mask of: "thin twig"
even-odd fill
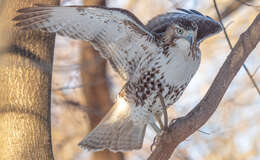
[[[228,35],[226,31],[226,29],[223,24],[220,12],[219,11],[216,1],[217,0],[213,0],[214,4],[214,6],[216,10],[219,20],[220,23],[223,29],[226,39],[231,50],[233,49],[231,42]],[[243,64],[243,68],[244,68],[252,83],[256,89],[259,95],[260,95],[260,90],[255,81],[253,77],[245,64]]]
[[[210,133],[200,130],[197,131],[204,134],[210,135]]]
[[[254,77],[256,73],[257,73],[260,68],[260,65],[257,66],[259,67],[257,67],[252,75]]]

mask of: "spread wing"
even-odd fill
[[[140,21],[130,12],[122,9],[99,7],[90,7],[78,6],[62,7],[54,6],[39,5],[29,8],[25,8],[18,10],[21,14],[13,19],[17,21],[16,25],[24,29],[38,29],[50,32],[54,32],[74,39],[87,40],[100,52],[101,56],[108,60],[114,69],[120,74],[123,79],[128,79],[131,74],[135,71],[137,65],[142,57],[146,54],[157,49],[154,35],[150,33]]]
[[[222,29],[221,25],[216,21],[211,18],[211,17],[203,15],[203,14],[195,10],[193,10],[177,9],[183,12],[172,12],[161,15],[158,16],[149,21],[147,25],[146,26],[151,32],[158,33],[163,33],[168,26],[173,23],[178,23],[178,21],[182,21],[183,22],[188,21],[192,21],[196,23],[198,27],[197,38],[197,42],[199,43],[201,42],[208,37],[217,33],[221,31]]]

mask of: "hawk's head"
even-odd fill
[[[158,16],[149,21],[147,25],[146,26],[149,30],[155,33],[160,35],[164,33],[168,28],[174,24],[178,25],[186,30],[194,30],[192,23],[196,23],[198,30],[197,29],[196,41],[198,46],[204,39],[205,39],[221,31],[222,29],[221,25],[210,17],[206,16],[195,10],[193,10],[177,9],[183,12],[172,12],[161,15]]]
[[[190,21],[187,23],[189,21],[182,22],[176,23],[172,23],[172,24],[168,26],[162,34],[163,35],[161,35],[164,41],[164,43],[171,45],[175,45],[176,43],[176,41],[180,40],[188,42],[189,43],[185,43],[189,46],[194,46],[195,43],[196,45],[196,41],[197,33],[198,29],[197,24]]]

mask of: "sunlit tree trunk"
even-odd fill
[[[105,113],[109,110],[112,105],[112,102],[110,98],[109,91],[108,83],[106,75],[106,63],[93,48],[89,43],[84,42],[81,45],[82,54],[81,52],[81,71],[82,79],[84,86],[83,88],[85,97],[87,102],[86,106],[92,109],[90,110],[95,110],[99,112]],[[123,160],[124,158],[123,153],[115,153],[105,150],[106,151],[95,152],[92,157],[92,160]],[[90,128],[93,129],[99,122],[103,117],[99,115],[89,113],[88,116],[90,120]],[[84,5],[94,5],[105,6],[105,0],[84,0]]]
[[[22,31],[14,27],[14,23],[10,20],[17,15],[16,11],[17,9],[31,6],[36,3],[54,4],[58,4],[58,0],[1,0],[1,4],[0,21],[0,43],[5,45],[0,46],[0,130],[0,160],[49,160],[53,159],[52,147],[51,143],[50,112],[51,84],[54,41],[55,36],[56,35],[33,31]]]

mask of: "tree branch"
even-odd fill
[[[155,149],[147,160],[166,160],[170,158],[173,152],[179,144],[201,127],[201,126],[205,124],[217,108],[228,87],[248,56],[258,43],[260,39],[260,12],[250,26],[245,32],[241,34],[239,39],[219,71],[214,81],[208,91],[204,97],[197,106],[184,117],[176,120],[169,128],[169,132],[166,132],[160,137],[159,142]]]

